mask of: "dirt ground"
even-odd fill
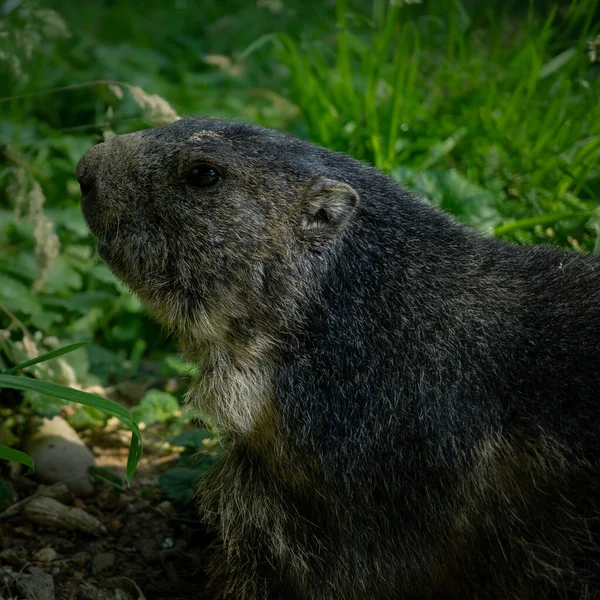
[[[17,503],[0,517],[0,600],[145,600],[185,600],[209,598],[203,594],[205,554],[210,538],[199,522],[193,506],[180,506],[170,502],[160,490],[158,479],[161,473],[175,465],[178,453],[158,455],[146,451],[131,487],[118,489],[106,484],[96,488],[91,496],[83,498],[63,492],[58,499],[65,507],[77,507],[98,520],[100,529],[90,532],[69,530],[64,523],[42,525],[29,515],[25,506],[28,500],[47,490],[23,475],[13,473],[8,476],[17,496]],[[126,446],[105,439],[102,444],[90,444],[98,466],[108,466],[124,478],[127,455]]]

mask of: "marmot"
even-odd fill
[[[255,125],[190,117],[169,125],[116,137],[89,150],[77,166],[84,214],[104,260],[179,338],[184,357],[200,366],[188,398],[228,440],[222,461],[201,480],[198,493],[201,515],[220,534],[210,567],[215,597],[245,600],[486,599],[600,598],[600,257],[543,247],[522,247],[483,237],[406,191],[391,178],[351,158]]]

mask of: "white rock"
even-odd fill
[[[56,416],[52,419],[43,419],[40,427],[36,429],[26,442],[24,449],[33,459],[35,467],[34,478],[43,483],[64,482],[76,495],[87,496],[93,494],[93,486],[87,472],[88,468],[95,465],[95,460],[93,454],[80,438],[75,430],[61,417]]]
[[[57,552],[53,548],[49,547],[46,547],[39,550],[33,555],[33,559],[38,562],[47,563],[53,562],[58,556]]]

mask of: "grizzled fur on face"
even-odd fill
[[[209,119],[184,119],[171,125],[117,137],[88,151],[78,166],[84,214],[106,262],[180,338],[185,357],[200,364],[188,397],[229,439],[223,461],[200,481],[199,498],[202,515],[221,536],[210,567],[216,596],[241,600],[278,600],[586,598],[600,597],[600,258],[544,248],[516,247],[479,236],[405,191],[390,178],[349,158],[260,127]]]

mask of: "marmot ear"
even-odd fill
[[[341,232],[351,219],[355,212],[359,202],[359,195],[354,189],[345,183],[319,175],[310,180],[302,191],[301,200],[301,215],[300,228],[303,236],[310,238],[327,238]]]

